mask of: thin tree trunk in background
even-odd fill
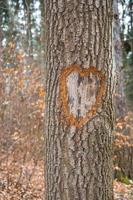
[[[2,64],[2,51],[3,49],[2,44],[2,40],[3,36],[2,35],[2,31],[0,27],[0,68]],[[2,21],[1,17],[0,16],[0,21]]]
[[[112,1],[105,0],[85,1],[73,1],[63,0],[59,1],[49,0],[45,0],[46,34],[47,43],[46,48],[46,63],[47,71],[46,90],[45,143],[45,200],[113,200],[112,181],[112,139],[113,117],[112,95],[113,93],[113,80],[114,72],[112,62],[112,19],[113,15],[112,10]]]
[[[114,67],[116,68],[117,72],[117,84],[115,96],[115,105],[116,117],[119,118],[123,117],[126,113],[126,104],[124,88],[124,77],[122,67],[122,50],[121,52],[122,47],[120,35],[120,22],[119,17],[118,4],[118,0],[114,0],[113,6],[114,12],[113,29],[113,55]]]
[[[33,50],[32,37],[32,30],[31,32],[32,26],[32,17],[31,15],[33,7],[33,0],[24,0],[23,2],[24,8],[26,12],[25,13],[26,21],[27,31],[26,29],[27,34],[26,32],[27,36],[27,52],[29,56],[30,57],[34,56],[31,54],[33,54]],[[32,9],[31,7],[32,5]]]
[[[2,57],[3,47],[2,46],[3,32],[1,28],[0,29],[0,70],[1,70],[3,62]],[[1,80],[3,79],[1,77],[2,75],[0,71],[0,80],[1,78],[0,83],[0,96],[4,95],[3,94],[3,82]],[[3,120],[4,116],[4,112],[1,112],[1,109],[0,112],[0,122]],[[2,99],[3,101],[2,97],[0,100],[0,104],[2,105]],[[0,15],[0,21],[2,21],[2,17]]]

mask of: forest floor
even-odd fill
[[[0,200],[42,200],[44,195],[45,190],[44,179],[44,164],[43,155],[44,145],[43,136],[44,124],[43,126],[44,119],[44,115],[43,113],[45,105],[44,102],[44,98],[45,92],[42,86],[39,78],[42,74],[35,65],[32,70],[32,75],[29,80],[29,86],[23,95],[21,92],[21,85],[26,78],[21,71],[21,68],[15,75],[16,71],[10,73],[12,82],[11,85],[12,91],[10,97],[6,97],[3,91],[3,98],[0,99]],[[127,185],[118,181],[114,180],[114,194],[115,200],[133,200],[133,182]],[[119,121],[117,130],[120,134],[122,131],[126,132],[130,129],[133,134],[133,114],[129,114],[124,121]],[[121,147],[121,144],[123,141],[127,144],[126,140],[124,135],[124,139],[123,137],[117,140],[116,144]],[[5,83],[4,80],[0,83],[4,85],[0,89],[4,87]],[[21,79],[19,75],[22,75]],[[5,76],[6,78],[6,71]]]
[[[43,160],[36,161],[32,159],[30,160],[24,160],[27,162],[21,163],[22,161],[17,159],[16,162],[13,158],[11,154],[5,160],[3,156],[3,162],[0,163],[0,200],[43,200],[44,190],[45,187],[44,182],[44,164]],[[133,181],[130,181],[130,184],[125,184],[116,180],[114,180],[114,200],[133,200]],[[17,152],[18,157],[16,158],[19,158],[19,153]],[[0,160],[2,161],[2,157]]]
[[[117,200],[133,200],[133,183],[132,183],[128,185],[125,184],[115,180],[114,183],[114,199]]]
[[[4,173],[4,177],[2,177],[2,173],[1,172],[0,179],[0,200],[43,200],[44,190],[44,181],[43,166],[43,162],[38,165],[40,166],[36,168],[36,171],[29,183],[27,185],[27,181],[23,179],[23,183],[22,180],[19,180],[19,182],[16,182],[15,179],[16,175],[15,174],[16,173],[18,172],[14,172],[14,174],[15,176],[14,176],[10,174],[8,176],[6,175],[10,172],[8,171],[5,175],[5,171]],[[116,180],[114,180],[114,200],[133,200],[133,183],[127,185]],[[29,165],[29,171],[33,168],[32,163],[30,167]],[[9,180],[6,179],[8,178]]]
[[[32,177],[28,183],[28,176],[31,172],[33,168],[33,164],[32,162],[30,167],[28,162],[28,169],[26,165],[22,167],[28,170],[25,171],[26,174],[27,172],[27,181],[24,177],[24,174],[18,177],[21,180],[18,180],[17,173],[19,172],[11,171],[14,169],[5,168],[3,172],[3,169],[0,174],[0,200],[43,200],[44,190],[44,177],[43,162],[40,162],[36,168],[35,171],[34,176],[32,173]],[[116,180],[114,180],[114,200],[133,200],[133,182],[130,182],[132,183],[128,185],[120,182]],[[12,173],[12,174],[9,173],[13,172]],[[24,169],[23,172],[24,173]]]

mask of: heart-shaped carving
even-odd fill
[[[103,97],[105,94],[105,75],[95,67],[92,66],[88,68],[82,68],[78,65],[74,64],[76,65],[71,65],[63,69],[60,75],[59,80],[59,94],[62,110],[65,118],[67,122],[71,125],[73,125],[78,128],[82,127],[85,124],[96,114],[97,110],[101,105]],[[70,114],[68,103],[68,96],[67,83],[67,79],[70,74],[75,72],[80,73],[78,74],[82,77],[86,77],[91,75],[89,74],[91,74],[98,78],[99,82],[97,95],[96,96],[96,100],[94,104],[92,105],[90,110],[86,112],[86,115],[78,118],[76,117],[71,113]]]

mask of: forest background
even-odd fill
[[[46,70],[45,69],[45,31],[44,4],[44,0],[0,0],[0,148],[0,200],[22,199],[27,200],[33,199],[38,200],[42,200],[45,189],[44,184],[44,158],[43,151],[44,117],[45,102],[44,104],[45,91],[44,86]],[[119,199],[128,200],[133,199],[133,0],[115,0],[114,5],[113,42],[113,57],[117,70],[117,87],[114,96],[116,119],[116,125],[114,133],[114,189],[115,199]]]

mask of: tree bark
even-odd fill
[[[45,146],[45,200],[113,200],[112,183],[112,139],[113,117],[112,95],[114,86],[113,78],[114,72],[112,62],[112,19],[113,15],[112,8],[112,1],[104,0],[87,1],[53,0],[45,0],[46,38],[47,42],[46,49],[46,66],[47,70],[46,87],[46,97]]]

